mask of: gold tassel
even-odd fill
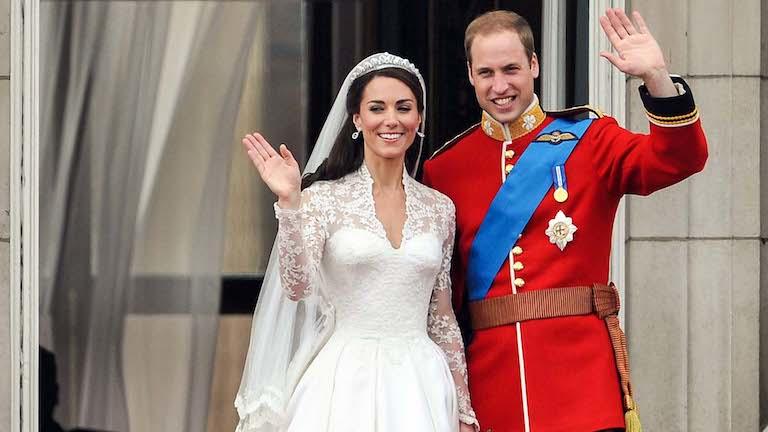
[[[625,414],[625,432],[642,432],[642,428],[639,417],[637,411],[633,409],[634,410],[628,410]]]
[[[631,396],[627,395],[625,398],[626,407],[627,409],[625,413],[625,432],[642,432],[642,428],[636,406]]]

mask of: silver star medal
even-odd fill
[[[572,218],[566,216],[561,209],[555,217],[549,221],[548,228],[545,232],[549,237],[550,243],[557,245],[562,252],[569,242],[573,241],[573,236],[577,228],[572,222]]]

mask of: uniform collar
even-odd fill
[[[545,120],[545,114],[539,104],[538,97],[534,94],[534,99],[524,113],[513,121],[505,124],[500,123],[489,114],[483,110],[481,124],[481,128],[486,135],[498,141],[512,141],[530,132],[538,127]]]

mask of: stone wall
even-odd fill
[[[635,388],[645,429],[671,431],[757,431],[759,418],[759,330],[761,263],[761,174],[760,165],[761,141],[761,1],[689,0],[674,2],[659,0],[633,0],[626,7],[639,10],[662,46],[671,72],[682,75],[692,86],[709,144],[709,159],[705,170],[693,178],[650,197],[630,197],[628,203],[627,280],[627,325]],[[638,80],[628,80],[627,111],[628,126],[635,131],[648,131],[648,124],[637,92]]]

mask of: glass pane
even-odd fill
[[[41,3],[41,242],[40,409],[41,431],[84,428],[100,431],[233,431],[237,417],[232,405],[247,347],[250,316],[220,316],[222,279],[246,279],[245,289],[256,293],[259,274],[263,272],[275,232],[271,193],[261,186],[239,143],[244,133],[256,130],[290,146],[298,158],[305,158],[306,114],[305,66],[305,15],[302,1],[165,1],[56,1]]]

